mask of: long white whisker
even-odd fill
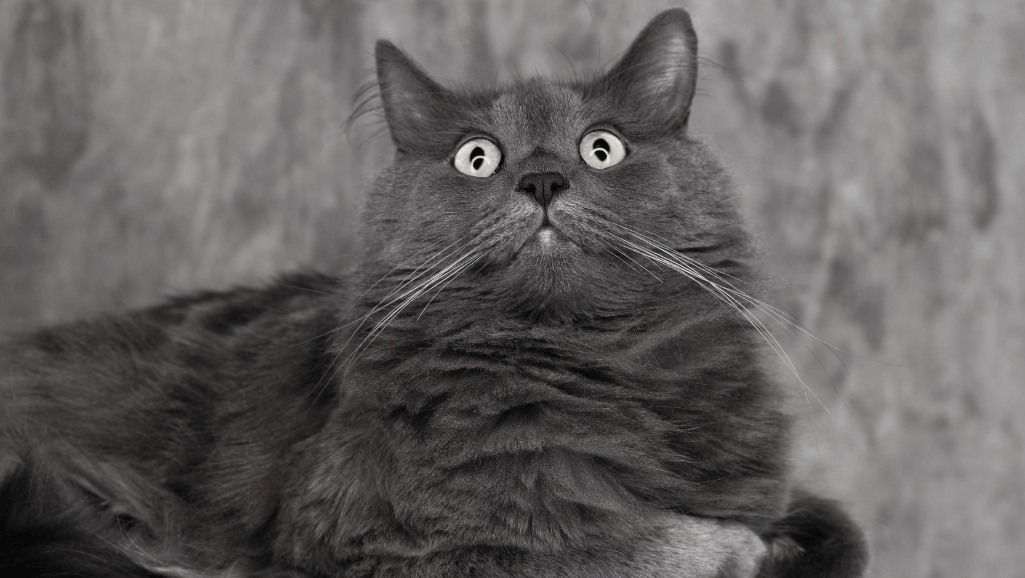
[[[428,307],[441,292],[460,274],[474,265],[482,259],[483,259],[483,255],[478,255],[472,260],[461,266],[459,270],[449,277],[449,278],[434,294],[425,306],[416,319],[420,319]]]
[[[342,322],[355,305],[381,282],[392,274],[412,259],[431,248],[433,246],[428,246],[419,250],[391,269],[389,272],[382,276],[361,294],[359,298],[353,300],[353,304],[344,312],[338,316],[339,321],[334,328],[317,336],[297,342],[285,347],[285,349],[295,347],[331,334],[360,321],[362,319],[358,319],[345,323]]]
[[[619,223],[610,223],[613,225],[624,229],[638,238],[651,245],[674,254],[712,272],[717,276],[723,276],[728,277],[740,283],[746,283],[744,280],[724,272],[718,271],[701,263],[671,247],[668,240],[654,233],[647,233],[638,229]],[[653,236],[666,242],[664,243],[651,238]]]
[[[427,279],[420,282],[414,287],[393,298],[386,304],[377,306],[374,310],[379,310],[392,304],[397,303],[395,307],[379,320],[342,364],[347,368],[351,367],[362,353],[366,351],[383,331],[408,305],[433,288],[454,278],[467,269],[480,258],[476,251],[470,251],[446,266],[442,270],[435,272]]]
[[[741,302],[738,297],[746,298],[750,303],[758,301],[733,287],[729,291],[688,264],[677,258],[677,253],[668,254],[653,251],[645,247],[624,239],[624,244],[638,253],[656,262],[662,263],[669,267],[674,269],[696,282],[718,299],[742,315],[765,341],[804,388],[806,396],[810,393],[820,405],[829,413],[828,409],[804,381],[791,359],[782,346],[761,320],[757,319]]]
[[[385,302],[385,300],[407,287],[431,271],[436,264],[440,263],[449,256],[460,252],[473,242],[467,241],[457,248],[452,248],[458,243],[467,239],[468,235],[466,235],[442,249],[424,263],[416,266],[410,274],[384,297],[379,305],[384,307],[395,301]]]
[[[384,299],[387,299],[405,287],[429,273],[432,266],[442,261],[449,256],[460,251],[472,242],[468,241],[453,250],[454,246],[466,240],[469,235],[465,235],[438,251],[423,263],[415,267],[409,275],[386,295]],[[329,367],[336,366],[339,358],[362,327],[374,314],[395,301],[394,299],[386,303],[379,303],[366,314],[357,319],[344,324],[340,323],[332,332],[351,325],[357,325],[332,360]],[[359,297],[341,318],[343,319],[348,312],[374,288],[411,260],[425,251],[426,247],[413,254],[376,281]],[[314,387],[317,393],[312,402],[314,405],[324,389],[321,385],[328,376],[326,371]],[[332,372],[328,383],[337,375],[338,369]],[[341,366],[345,365],[344,361]]]
[[[457,253],[470,244],[470,240],[457,248],[451,249],[455,244],[466,238],[465,236],[444,248],[429,259],[425,264],[417,266],[406,278],[384,296],[381,301],[372,308],[370,312],[358,319],[359,323],[340,350],[345,350],[352,338],[373,315],[387,307],[402,300],[412,293],[416,291],[416,288],[404,290],[431,272],[431,267],[441,262],[450,255]]]
[[[661,253],[674,260],[681,260],[694,267],[701,269],[724,285],[722,289],[754,305],[772,317],[781,324],[789,326],[836,352],[847,352],[815,335],[801,325],[788,313],[763,301],[757,299],[739,289],[723,277],[724,276],[743,282],[735,277],[717,270],[661,243],[654,241],[641,233],[624,225],[618,224],[617,225],[631,232],[640,240],[652,246]]]
[[[628,265],[639,267],[640,269],[645,271],[661,283],[663,282],[663,280],[634,259],[627,253],[615,247],[612,248],[615,250],[614,254],[621,259],[619,260],[626,262],[624,258],[629,260]]]

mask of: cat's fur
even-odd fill
[[[502,88],[455,92],[437,85],[390,43],[377,44],[380,97],[398,153],[368,189],[362,266],[353,276],[292,275],[263,288],[191,295],[150,309],[36,331],[5,343],[0,356],[0,574],[108,576],[199,575],[650,577],[857,577],[868,561],[862,534],[835,504],[791,489],[788,464],[789,426],[780,389],[761,369],[760,335],[745,314],[751,303],[725,288],[752,290],[751,244],[739,218],[727,175],[707,149],[685,133],[697,74],[696,38],[686,11],[670,9],[653,20],[615,67],[592,82],[524,79]],[[471,136],[487,136],[500,145],[504,161],[495,175],[482,179],[457,173],[450,160],[459,143]],[[630,147],[623,163],[602,171],[584,165],[576,148],[582,135],[597,127],[617,132]],[[563,174],[570,186],[542,202],[516,188],[524,174]],[[546,243],[537,231],[546,221],[557,229]]]

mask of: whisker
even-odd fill
[[[450,263],[440,270],[432,272],[426,280],[420,281],[413,287],[392,298],[385,303],[379,304],[374,307],[370,314],[364,316],[364,320],[368,319],[374,313],[390,306],[395,305],[385,316],[374,325],[362,340],[342,363],[346,373],[358,359],[361,354],[366,351],[389,324],[409,305],[433,288],[445,283],[449,282],[482,258],[477,251],[471,250]],[[348,340],[342,350],[349,345]],[[358,328],[352,335],[358,334]],[[408,286],[416,281],[405,284]]]
[[[429,249],[434,245],[430,245],[421,249],[401,262],[380,278],[361,294],[358,298],[354,300],[347,310],[338,316],[339,320],[338,324],[331,330],[311,338],[294,343],[286,347],[286,349],[307,343],[331,334],[360,321],[360,318],[346,323],[342,322],[348,315],[356,304],[361,300],[381,282],[392,274],[408,262]]]
[[[717,270],[661,243],[652,240],[636,230],[625,225],[614,224],[631,232],[640,240],[652,246],[671,259],[682,260],[689,265],[699,268],[725,285],[723,289],[754,305],[783,325],[789,325],[834,351],[852,354],[823,340],[811,332],[794,319],[792,315],[782,310],[756,298],[739,289],[722,277],[730,277],[737,281],[742,283],[746,282],[733,276]]]
[[[326,292],[319,291],[305,287],[291,285],[285,284],[280,285],[280,286],[292,289],[304,291],[320,295],[327,296],[331,296],[331,294]]]
[[[803,387],[806,397],[810,394],[828,414],[828,408],[804,381],[795,365],[780,343],[764,323],[755,316],[751,312],[740,300],[745,299],[747,303],[765,311],[759,305],[760,301],[733,287],[725,288],[710,279],[688,263],[679,258],[679,252],[656,251],[624,239],[620,239],[627,247],[655,262],[661,263],[679,272],[697,283],[720,301],[742,315],[769,346]],[[777,322],[790,321],[785,318],[781,319],[770,314]],[[648,240],[635,234],[640,240],[653,246]],[[789,328],[783,323],[785,329],[789,332]]]
[[[371,345],[384,330],[407,306],[438,285],[451,281],[473,264],[465,262],[458,266],[454,263],[449,265],[443,270],[436,273],[413,289],[409,291],[409,295],[379,321],[374,326],[350,355],[343,364],[346,368],[346,372]],[[457,262],[471,256],[471,252],[459,258]]]
[[[638,230],[618,223],[610,223],[629,231],[639,239],[657,248],[672,258],[681,259],[702,270],[726,285],[723,289],[752,304],[785,327],[789,326],[825,346],[833,355],[846,371],[847,367],[839,353],[843,353],[858,358],[867,359],[888,365],[904,366],[906,365],[883,362],[847,351],[820,338],[798,322],[791,314],[756,298],[740,290],[723,277],[728,277],[741,283],[747,284],[747,282],[734,276],[717,270],[685,254],[666,245],[653,240]],[[795,333],[787,329],[788,333],[796,337]]]
[[[723,276],[731,278],[735,281],[744,284],[749,284],[744,280],[724,272],[719,271],[704,264],[671,247],[670,241],[654,233],[648,233],[621,223],[612,222],[611,224],[626,230],[645,242],[681,257],[713,272],[718,276]],[[653,237],[666,242],[664,243],[660,242],[652,238]]]
[[[438,251],[423,263],[413,268],[413,272],[409,275],[386,295],[384,299],[388,298],[425,275],[430,271],[431,266],[442,261],[449,256],[463,249],[469,242],[465,243],[456,249],[450,249],[466,239],[469,235],[465,235]],[[338,326],[329,333],[335,332],[343,328],[356,324],[355,328],[338,351],[330,363],[329,368],[334,367],[354,337],[368,320],[378,311],[392,303],[394,299],[387,303],[380,303],[374,307],[366,314],[347,323],[339,322]],[[353,308],[360,302],[376,287],[410,261],[432,247],[427,246],[404,260],[375,282],[354,301],[340,319],[344,319]],[[338,368],[333,371],[327,370],[313,388],[317,392],[312,401],[312,405],[316,403],[320,396],[338,373]],[[325,381],[330,372],[331,377]]]
[[[427,309],[427,308],[434,300],[457,276],[483,259],[483,255],[479,255],[463,266],[462,266],[457,274],[451,276],[449,280],[437,290],[425,306],[417,318],[419,320]]]
[[[614,248],[615,250],[614,254],[618,256],[621,255],[620,260],[624,260],[626,262],[623,257],[629,261],[628,266],[632,263],[631,267],[635,265],[649,274],[661,283],[663,282],[663,280],[645,267],[639,263],[634,259],[627,253],[618,248]]]
[[[439,251],[422,265],[418,265],[406,278],[384,296],[381,301],[366,314],[349,324],[359,321],[359,325],[354,330],[353,335],[359,331],[363,324],[379,311],[406,297],[412,290],[402,291],[431,272],[431,268],[448,257],[459,252],[469,244],[468,242],[457,248],[451,249],[454,245],[467,238],[464,236]],[[370,289],[382,282],[398,269],[397,267],[376,282]],[[343,351],[352,338],[352,334],[343,346]],[[370,290],[369,288],[359,299],[364,298]]]

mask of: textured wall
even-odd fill
[[[696,0],[685,3],[695,18],[705,59],[692,125],[731,160],[739,185],[778,270],[790,280],[776,300],[824,340],[846,351],[836,356],[809,338],[785,340],[808,389],[790,375],[796,399],[809,419],[799,467],[810,485],[845,499],[873,536],[877,577],[1025,577],[1025,338],[1025,135],[1025,4],[1018,0],[775,0]],[[305,264],[334,269],[350,263],[360,183],[389,156],[387,139],[374,139],[375,125],[344,131],[355,89],[369,78],[372,41],[383,36],[399,42],[439,78],[485,82],[519,73],[585,74],[615,56],[665,2],[613,0],[523,2],[455,0],[385,1],[142,1],[3,0],[0,4],[0,330],[152,302],[168,292],[257,281],[273,272]]]

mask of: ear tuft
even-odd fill
[[[409,57],[391,42],[379,39],[375,47],[375,54],[378,82],[386,119],[393,139],[400,152],[406,152],[416,149],[424,142],[430,140],[436,120],[443,115],[448,92],[433,80]]]
[[[697,75],[697,38],[690,16],[685,10],[677,8],[661,12],[639,34],[620,61],[603,77],[603,84],[627,110],[636,110],[655,126],[662,126],[671,130],[685,130],[696,85]]]

